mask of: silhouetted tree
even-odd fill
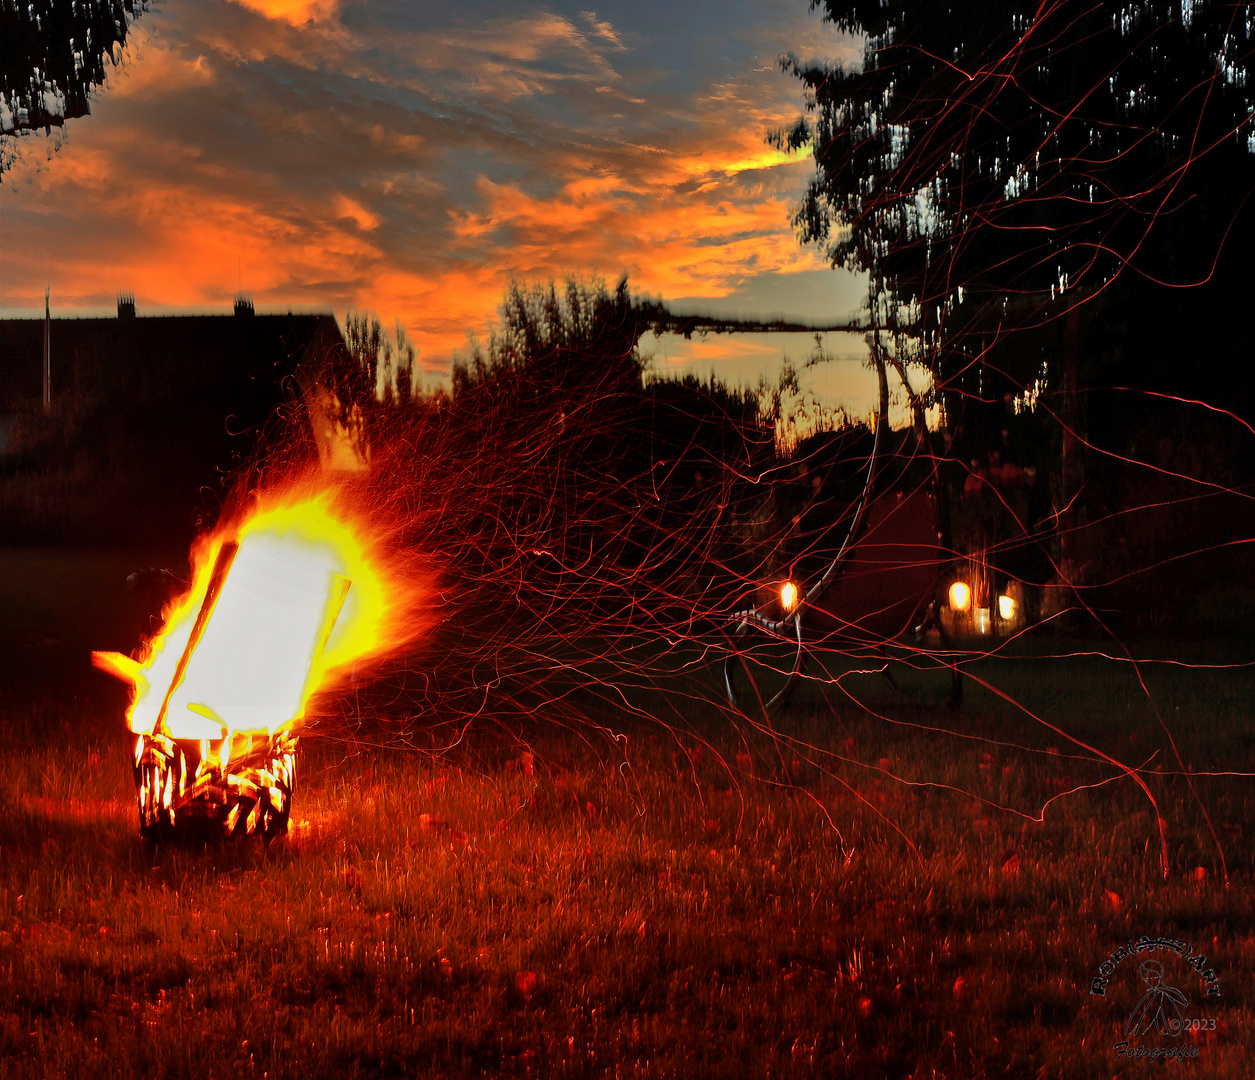
[[[1194,222],[1193,246],[1209,264],[1255,176],[1252,73],[1255,24],[1247,4],[1153,0],[1117,6],[1067,0],[979,0],[961,5],[918,0],[812,0],[833,23],[863,38],[862,63],[856,70],[786,61],[808,90],[809,114],[778,139],[793,149],[810,145],[818,167],[796,218],[804,240],[824,244],[833,264],[871,272],[885,289],[883,321],[904,320],[924,348],[991,322],[986,299],[994,298],[1000,321],[1035,322],[1048,311],[1051,297],[1093,294],[1130,269],[1164,278],[1163,250],[1154,234],[1165,223],[1184,217]],[[1226,197],[1217,205],[1198,207],[1198,197],[1220,178]],[[1016,296],[1032,297],[1030,305],[1007,305]]]
[[[495,374],[498,378],[508,373],[525,378],[518,387],[533,395],[550,396],[596,385],[604,391],[622,391],[641,385],[642,363],[636,347],[653,306],[632,300],[625,277],[611,294],[601,282],[588,285],[570,277],[560,298],[554,283],[527,285],[512,280],[501,303],[499,327],[492,334],[486,355],[478,351],[454,364],[454,389]]]
[[[89,114],[91,92],[105,81],[105,59],[116,65],[131,22],[147,9],[147,0],[0,0],[0,143],[18,133],[63,126],[67,120]],[[4,170],[13,153],[13,145],[0,145],[0,173]]]
[[[416,352],[399,321],[393,337],[387,334],[377,316],[363,312],[347,312],[344,321],[344,347],[330,350],[320,361],[315,380],[330,394],[338,420],[345,430],[353,433],[359,453],[365,454],[389,421],[388,414],[393,408],[411,406]]]
[[[491,606],[488,623],[514,611],[557,625],[617,625],[664,617],[662,607],[689,596],[676,610],[687,620],[706,608],[691,595],[701,590],[729,592],[731,550],[740,542],[735,528],[744,502],[763,493],[750,482],[771,447],[771,432],[758,422],[757,397],[690,380],[646,382],[638,342],[657,309],[632,298],[625,279],[613,290],[572,280],[561,291],[553,285],[510,284],[502,304],[500,321],[485,348],[474,348],[454,365],[451,398],[419,398],[409,409],[386,410],[389,437],[380,444],[389,462],[403,446],[397,466],[381,465],[381,483],[394,467],[400,483],[438,492],[441,513],[417,518],[433,532],[420,544],[447,553],[451,575],[476,580],[477,603]],[[441,482],[419,479],[444,470]],[[647,594],[649,611],[637,609]]]
[[[870,272],[873,314],[895,336],[898,354],[930,370],[961,462],[1025,454],[1017,463],[1050,470],[1054,508],[1071,508],[1058,535],[1068,576],[1092,555],[1067,550],[1087,521],[1135,497],[1122,459],[1136,452],[1154,465],[1183,457],[1147,446],[1146,431],[1183,433],[1157,398],[1109,388],[1124,386],[1208,400],[1249,412],[1255,401],[1247,332],[1231,314],[1244,309],[1254,228],[1248,200],[1255,187],[1255,24],[1249,4],[1154,0],[1118,5],[980,0],[959,5],[922,0],[823,0],[812,5],[863,42],[861,64],[844,69],[787,61],[808,91],[807,116],[777,138],[783,146],[812,148],[817,168],[796,218],[803,240],[823,244],[833,264]],[[1059,421],[1046,429],[1034,404]]]

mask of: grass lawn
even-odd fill
[[[1255,960],[1253,805],[1255,669],[1148,665],[1144,694],[1131,667],[1043,639],[1017,656],[980,661],[975,672],[1045,720],[1139,766],[1166,822],[1171,874],[1163,880],[1154,809],[1135,784],[976,684],[958,714],[936,707],[946,688],[935,676],[907,677],[896,693],[870,675],[806,689],[770,732],[687,697],[665,726],[604,711],[592,717],[621,737],[535,720],[507,735],[488,713],[455,745],[445,729],[418,731],[410,749],[339,737],[333,724],[305,740],[290,835],[274,843],[153,851],[140,842],[119,693],[92,673],[39,676],[32,652],[22,653],[26,679],[0,683],[0,1076],[293,1076],[542,1075],[1075,1077],[1149,1074],[1164,1064],[1115,1056],[1125,1023],[1153,983],[1138,976],[1147,956],[1189,1001],[1182,1014],[1207,1028],[1187,1035],[1134,1034],[1128,1046],[1182,1048],[1194,1076],[1250,1077],[1255,1035],[1246,1019]],[[1101,964],[1120,946],[1143,935],[1175,939],[1206,955],[1222,995],[1206,998],[1203,976],[1163,949],[1116,962],[1103,997],[1089,992]],[[1157,647],[1164,656],[1214,660],[1206,649]],[[1152,702],[1192,773],[1177,769]],[[1250,646],[1229,646],[1222,660],[1250,660]]]

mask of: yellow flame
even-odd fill
[[[781,592],[781,599],[785,612],[791,612],[797,603],[798,595],[798,591],[796,585],[790,581],[786,581],[782,587]]]
[[[949,602],[952,610],[958,612],[967,611],[970,604],[971,594],[969,586],[961,581],[955,581],[949,588]]]
[[[389,647],[387,574],[369,555],[358,533],[334,512],[330,493],[259,510],[235,529],[224,529],[194,553],[194,585],[168,612],[162,632],[149,644],[148,655],[140,661],[110,653],[93,654],[94,663],[134,685],[127,721],[132,732],[151,735],[165,709],[161,725],[170,737],[222,742],[222,767],[227,765],[231,732],[273,734],[300,721],[310,696],[326,682],[331,671]],[[200,627],[200,638],[187,648],[210,587],[219,553],[227,542],[238,543],[238,549]]]
[[[140,662],[127,655],[115,652],[98,652],[92,652],[92,661],[94,666],[112,675],[137,687],[146,682],[142,666]]]
[[[998,608],[1001,619],[1009,622],[1015,618],[1016,604],[1013,598],[1007,595],[1001,595],[998,599]]]

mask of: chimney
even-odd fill
[[[45,314],[43,356],[43,407],[45,413],[49,413],[51,409],[50,360],[50,310],[49,305],[50,287],[46,285],[45,296]]]
[[[134,319],[136,316],[136,307],[134,294],[129,292],[119,292],[117,298],[117,317],[120,319]]]

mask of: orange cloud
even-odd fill
[[[325,20],[334,12],[337,0],[235,0],[240,4],[263,15],[269,19],[285,21],[296,26]]]
[[[345,219],[352,220],[361,230],[370,231],[377,229],[382,220],[380,215],[369,210],[359,202],[341,193],[336,193],[333,204],[336,217],[341,220]]]
[[[132,30],[126,48],[123,64],[112,72],[108,84],[109,97],[142,99],[156,93],[167,93],[210,84],[216,78],[212,62],[203,52],[192,55],[172,47],[144,23],[137,23]]]
[[[745,70],[681,99],[650,92],[650,78],[617,69],[629,49],[612,23],[588,13],[572,19],[545,11],[410,33],[375,27],[350,31],[332,18],[333,4],[251,0],[207,13],[191,4],[157,11],[134,60],[46,168],[23,170],[4,204],[0,305],[42,308],[43,282],[52,282],[54,308],[112,306],[117,289],[134,290],[141,312],[167,306],[228,308],[239,278],[261,308],[367,309],[405,325],[429,370],[443,370],[470,330],[484,337],[510,276],[537,279],[629,273],[634,289],[665,297],[720,297],[760,274],[790,275],[824,266],[818,252],[798,246],[789,217],[812,166],[766,147],[764,132],[787,123],[798,110],[795,87],[776,71]]]

